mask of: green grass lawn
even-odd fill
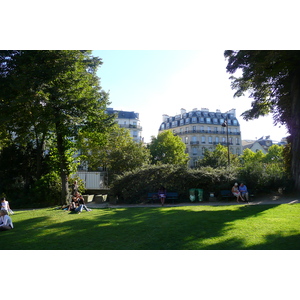
[[[1,239],[0,249],[12,250],[56,250],[60,249],[89,250],[124,250],[142,249],[153,250],[157,249],[176,250],[215,250],[266,249],[270,250],[283,249],[300,249],[300,204],[285,204],[283,205],[255,205],[207,206],[120,208],[92,209],[94,211],[77,214],[51,208],[22,211],[17,211],[12,217],[15,227],[12,231],[0,232]]]

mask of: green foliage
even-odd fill
[[[69,157],[70,144],[68,139],[72,137],[76,139],[79,131],[100,134],[105,134],[110,128],[112,121],[110,117],[105,114],[105,110],[108,103],[108,94],[101,89],[100,81],[96,74],[98,67],[102,64],[101,59],[91,56],[92,51],[82,50],[54,50],[38,51],[0,51],[0,117],[4,125],[0,128],[3,132],[14,134],[18,143],[22,144],[27,141],[34,140],[37,150],[40,154],[37,159],[43,155],[43,148],[46,140],[54,137],[56,144],[58,163],[54,164],[60,174],[62,192],[61,199],[64,204],[67,200],[67,178],[72,173]]]
[[[274,50],[270,51],[254,50],[243,50],[239,51],[227,50],[224,54],[228,61],[226,69],[229,73],[234,74],[239,68],[242,72],[242,76],[238,78],[231,75],[232,84],[232,88],[236,90],[235,96],[241,96],[250,91],[250,97],[254,99],[251,109],[246,111],[241,115],[247,120],[254,119],[268,114],[273,113],[275,124],[280,123],[286,125],[290,135],[291,148],[290,149],[290,172],[295,183],[295,188],[300,192],[300,161],[298,158],[300,150],[300,128],[299,124],[300,108],[300,51],[286,51]]]
[[[47,206],[56,205],[60,203],[60,197],[62,186],[61,188],[61,183],[59,175],[55,172],[51,172],[44,175],[38,180],[35,182],[31,190],[31,194],[32,196],[31,201],[29,201],[28,205],[34,204],[39,206],[40,207]]]
[[[135,142],[130,135],[129,130],[121,128],[117,125],[114,125],[109,133],[105,142],[97,144],[90,140],[90,138],[83,134],[80,136],[79,143],[79,148],[84,156],[83,160],[87,162],[90,170],[95,171],[100,167],[105,167],[109,169],[110,174],[121,174],[149,164],[150,158],[149,150],[140,143]]]
[[[181,140],[179,136],[174,136],[171,131],[167,130],[159,133],[157,137],[152,137],[152,140],[149,146],[150,151],[151,155],[152,164],[168,164],[181,165],[185,166],[188,161],[188,154],[185,153],[186,148],[184,143]]]
[[[218,144],[214,150],[212,151],[206,150],[204,154],[204,157],[198,161],[198,166],[209,166],[213,168],[227,167],[228,165],[228,151],[227,147]],[[233,154],[230,153],[229,157],[230,159],[230,165],[232,166],[236,166],[239,164],[239,160],[237,156]]]
[[[290,178],[289,173],[286,172],[286,168],[283,155],[284,151],[284,147],[282,146],[274,145],[269,148],[269,151],[265,154],[261,151],[253,152],[249,149],[245,149],[243,153],[240,157],[242,166],[239,170],[239,180],[245,183],[249,187],[254,190],[261,191],[268,191],[290,186]]]
[[[113,182],[112,191],[113,194],[123,201],[131,203],[145,201],[148,192],[154,192],[158,191],[159,186],[162,185],[170,192],[178,192],[181,200],[189,200],[189,188],[199,188],[205,190],[205,198],[206,200],[209,192],[218,190],[220,185],[223,185],[234,181],[236,177],[236,173],[233,169],[231,172],[224,168],[214,169],[210,167],[201,168],[196,170],[181,166],[171,165],[153,165],[149,167],[125,173],[124,175],[120,176]]]

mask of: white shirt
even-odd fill
[[[5,216],[1,216],[0,219],[0,226],[9,226],[10,224],[11,228],[13,228],[13,224],[11,218],[7,215],[3,215]]]
[[[7,210],[8,212],[9,202],[5,200],[2,202],[1,203],[1,209]]]

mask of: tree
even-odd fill
[[[209,166],[214,168],[227,167],[228,165],[228,151],[227,147],[218,144],[214,150],[214,151],[205,150],[204,157],[198,161],[198,166],[204,167]],[[239,161],[236,155],[234,155],[230,153],[230,162],[231,166],[235,166],[237,165]]]
[[[84,134],[79,137],[78,145],[83,155],[83,159],[87,164],[90,170],[96,170],[100,167],[108,168],[109,172],[115,174],[119,175],[127,171],[131,171],[142,166],[149,164],[150,160],[150,151],[140,143],[135,142],[130,135],[129,129],[121,128],[117,125],[115,125],[109,134],[105,143],[98,144],[91,141],[89,137]]]
[[[152,137],[152,140],[149,146],[150,151],[151,155],[151,159],[153,164],[169,164],[182,165],[186,165],[188,161],[188,154],[184,153],[186,148],[185,145],[178,136],[174,136],[171,131],[164,131],[159,133],[157,137]]]
[[[54,51],[0,51],[0,117],[5,123],[5,131],[16,137],[19,143],[30,140],[34,140],[40,158],[44,149],[45,141],[52,136],[55,140],[59,167],[58,171],[61,179],[62,186],[61,203],[66,204],[68,200],[68,177],[71,173],[68,152],[73,145],[70,140],[71,136],[76,138],[79,132],[84,131],[95,133],[104,133],[109,129],[111,122],[110,118],[104,113],[108,102],[108,94],[101,89],[99,79],[96,75],[97,69],[102,63],[101,59],[92,56],[90,51],[82,50]]]
[[[296,189],[300,191],[300,162],[297,155],[300,151],[300,55],[300,51],[252,51],[244,50],[238,51],[228,50],[223,54],[228,61],[226,69],[231,74],[235,73],[238,69],[242,69],[242,76],[237,78],[233,76],[230,77],[232,81],[231,87],[236,90],[235,96],[242,96],[246,91],[250,91],[250,97],[254,99],[251,109],[244,112],[243,115],[246,120],[254,119],[270,113],[274,113],[274,120],[275,124],[280,123],[286,125],[290,134],[289,139],[291,143],[291,173],[294,180]]]

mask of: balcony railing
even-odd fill
[[[138,125],[126,124],[119,124],[119,127],[124,128],[135,129],[142,130],[142,126]]]

